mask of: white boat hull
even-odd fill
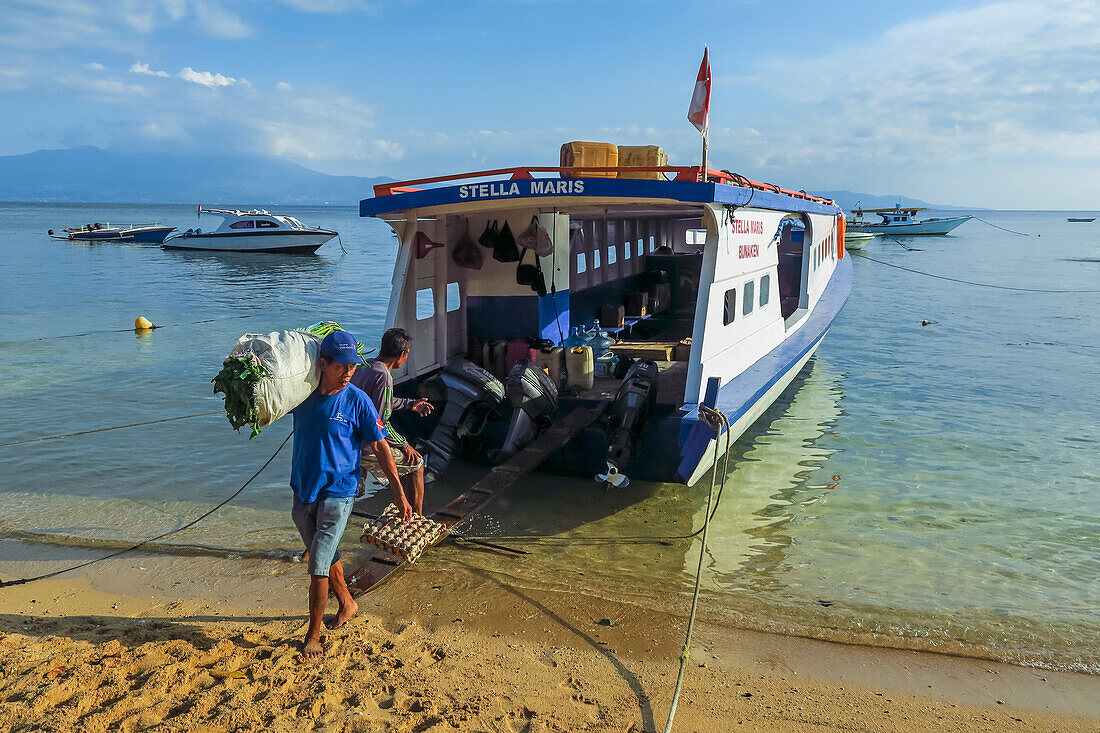
[[[860,250],[868,243],[875,238],[876,234],[872,233],[858,232],[850,232],[845,234],[845,240],[844,245],[846,249],[854,251]]]
[[[892,224],[866,224],[850,223],[846,226],[850,232],[901,235],[945,235],[971,218],[970,216],[932,219],[917,222]]]
[[[336,236],[336,232],[324,230],[313,231],[275,231],[268,233],[245,232],[241,233],[223,233],[183,234],[168,239],[162,246],[167,249],[243,252],[312,252]]]

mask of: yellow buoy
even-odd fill
[[[134,329],[138,331],[145,330],[150,330],[155,328],[154,324],[144,317],[140,316],[134,320]]]

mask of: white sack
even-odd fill
[[[270,375],[257,380],[254,392],[258,417],[256,428],[266,427],[289,412],[300,404],[317,388],[319,381],[316,366],[321,338],[310,333],[296,330],[274,332],[267,334],[244,334],[230,352],[230,356],[242,355],[252,352]]]

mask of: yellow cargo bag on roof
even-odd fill
[[[616,171],[585,171],[584,167],[600,168],[609,167],[613,168],[619,166],[618,153],[618,147],[612,143],[574,141],[563,144],[561,148],[560,159],[560,167],[567,170],[563,170],[561,175],[565,177],[578,178],[616,178]]]
[[[646,145],[642,146],[618,146],[618,167],[663,167],[668,165],[668,156],[662,147],[654,145]],[[641,171],[635,172],[619,171],[618,178],[624,179],[667,180],[665,173],[658,171]]]

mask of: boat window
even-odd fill
[[[256,228],[278,228],[279,225],[275,222],[267,220],[256,220]]]
[[[724,303],[723,320],[724,326],[734,322],[737,307],[736,294],[736,287],[726,291],[724,298]]]
[[[242,220],[231,223],[229,227],[231,229],[238,229],[255,228],[255,222],[252,220]]]
[[[425,320],[434,316],[434,300],[432,288],[425,288],[416,291],[416,316],[417,320]]]
[[[623,254],[624,260],[630,259],[632,255],[632,247],[630,242],[625,242],[623,246]]]
[[[450,313],[459,309],[461,305],[460,289],[458,282],[451,282],[447,284],[446,295],[446,312]]]
[[[599,269],[601,265],[600,250],[597,249],[592,252],[593,258],[593,269]]]
[[[686,233],[686,244],[699,246],[700,245],[705,245],[706,239],[706,229],[688,229]]]
[[[607,263],[610,265],[615,264],[617,260],[617,249],[616,245],[609,245],[608,250],[607,259]]]
[[[644,253],[644,244],[643,239],[639,238],[637,242],[637,256],[641,257]]]
[[[581,274],[587,271],[586,255],[582,252],[577,254],[576,263],[576,270],[577,274]]]
[[[770,297],[770,274],[766,274],[761,277],[760,283],[759,306],[763,307],[768,304]]]
[[[649,240],[649,252],[654,252],[656,248],[655,236],[650,235]]]
[[[743,315],[747,315],[753,312],[755,296],[755,281],[751,280],[744,284],[743,301]]]

